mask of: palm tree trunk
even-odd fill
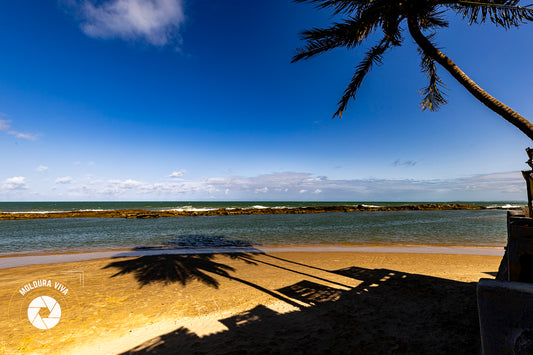
[[[531,139],[533,140],[533,124],[525,118],[489,94],[480,87],[471,79],[449,58],[439,50],[422,34],[415,18],[408,18],[408,24],[409,32],[420,48],[442,66],[462,85],[476,98],[487,107],[501,116],[519,129]]]

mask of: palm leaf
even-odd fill
[[[446,88],[438,75],[434,59],[428,55],[419,48],[419,53],[422,59],[420,64],[422,70],[426,75],[429,80],[428,86],[420,91],[420,94],[424,96],[420,104],[420,108],[423,110],[429,109],[431,111],[437,111],[441,105],[448,103],[443,93],[440,88]]]
[[[292,63],[302,59],[307,59],[313,56],[330,50],[339,47],[343,47],[352,48],[356,46],[366,39],[370,34],[374,32],[379,18],[365,21],[358,19],[351,19],[341,23],[335,23],[331,28],[321,29],[316,28],[302,32],[302,40],[307,41],[306,46],[297,50],[297,54],[292,58]]]
[[[302,32],[302,40],[307,41],[306,46],[297,50],[297,54],[293,57],[292,63],[302,59],[308,59],[311,57],[338,47],[345,47],[350,49],[360,44],[370,36],[378,27],[382,28],[386,36],[393,42],[400,43],[402,39],[399,26],[403,18],[398,16],[397,12],[390,9],[390,0],[359,0],[353,2],[359,4],[356,11],[352,14],[343,23],[334,23],[331,27],[323,29],[316,28]],[[308,0],[312,2],[317,2],[328,3],[335,0]],[[340,3],[352,2],[341,0]],[[307,0],[296,0],[301,2]]]
[[[528,8],[528,6],[519,6],[515,5],[520,1],[515,0],[505,1],[495,1],[495,3],[488,3],[484,1],[471,0],[467,1],[459,1],[445,5],[453,9],[471,24],[477,24],[486,22],[488,20],[495,24],[506,28],[517,27],[529,21],[533,21],[533,9]]]
[[[372,1],[366,0],[293,0],[296,2],[301,3],[308,2],[317,4],[316,7],[320,9],[331,8],[334,15],[337,15],[343,13],[352,14],[355,10],[367,7],[371,5]]]
[[[429,29],[434,29],[442,27],[448,27],[449,23],[443,19],[442,15],[445,11],[438,11],[434,9],[430,11],[419,17],[419,24],[420,28],[424,30]]]
[[[382,65],[382,57],[386,50],[390,48],[393,44],[386,36],[379,44],[374,46],[367,51],[365,57],[357,66],[354,74],[348,86],[345,90],[344,94],[338,104],[338,109],[333,116],[334,117],[338,116],[341,117],[349,101],[354,98],[356,93],[360,86],[364,78],[370,71],[374,65]]]

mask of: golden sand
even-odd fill
[[[0,307],[4,310],[0,325],[0,350],[7,354],[47,354],[188,353],[325,353],[476,353],[479,342],[475,290],[475,283],[481,278],[493,278],[502,257],[495,256],[427,254],[339,252],[275,252],[262,255],[243,254],[213,255],[166,255],[94,260],[18,267],[0,270]],[[27,309],[32,300],[45,295],[54,298],[61,307],[61,317],[57,325],[49,329],[39,330],[29,322]],[[30,289],[23,296],[25,286],[37,280],[44,280],[44,286]],[[66,294],[54,289],[55,283],[68,287]],[[48,311],[44,307],[38,314],[43,318],[48,318]],[[51,287],[45,285],[49,279]]]

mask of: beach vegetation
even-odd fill
[[[302,38],[306,43],[293,57],[292,62],[310,58],[333,49],[342,47],[352,49],[364,44],[375,33],[381,30],[381,38],[374,44],[368,46],[365,56],[356,67],[352,78],[338,104],[338,108],[332,117],[341,117],[350,101],[353,100],[366,75],[370,72],[373,66],[380,65],[386,52],[403,44],[405,29],[417,44],[421,68],[427,77],[428,85],[420,91],[422,99],[420,106],[422,110],[436,111],[447,102],[443,90],[444,85],[437,72],[437,64],[443,67],[471,94],[483,104],[515,126],[533,140],[533,124],[528,120],[481,88],[438,47],[435,42],[436,31],[449,25],[445,15],[446,11],[454,11],[471,25],[489,22],[505,29],[518,27],[533,20],[533,5],[519,6],[520,0],[335,0],[294,0],[303,3],[313,3],[320,9],[331,9],[336,18],[343,18],[326,28],[315,28],[302,32]]]

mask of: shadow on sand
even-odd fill
[[[256,262],[274,267],[280,267],[264,261],[276,259],[284,262],[339,275],[360,281],[360,285],[346,290],[324,285],[318,282],[327,280],[285,267],[282,269],[302,274],[302,281],[276,290],[270,290],[243,279],[232,276],[233,268],[213,260],[213,254],[176,255],[161,255],[114,262],[106,266],[120,269],[117,275],[133,272],[141,286],[153,282],[178,282],[184,285],[193,280],[198,280],[210,286],[217,287],[216,277],[230,278],[260,290],[288,303],[300,307],[298,311],[282,314],[262,305],[228,318],[218,320],[229,329],[201,337],[186,328],[182,327],[131,349],[123,354],[318,354],[326,353],[341,354],[475,354],[479,349],[479,330],[476,301],[476,285],[439,278],[384,269],[367,269],[354,266],[337,270],[329,270],[265,254],[259,257],[252,253],[238,253],[232,256],[248,262]]]
[[[235,271],[232,267],[214,261],[215,255],[226,255],[233,259],[240,259],[248,263],[253,263],[254,254],[263,253],[251,243],[240,240],[232,240],[222,236],[188,235],[183,235],[161,245],[135,247],[134,251],[148,254],[137,258],[113,262],[103,268],[116,268],[120,270],[111,277],[132,273],[142,287],[151,283],[160,282],[167,284],[177,282],[184,286],[193,281],[199,281],[209,286],[218,288],[219,282],[212,276],[207,273],[229,278],[229,271]],[[215,252],[218,250],[224,250],[227,252]],[[127,257],[128,253],[122,253]]]
[[[214,258],[223,256],[235,260],[240,260],[250,264],[256,264],[255,260],[256,256],[264,254],[261,250],[257,249],[253,244],[238,240],[233,240],[220,236],[185,235],[159,246],[135,248],[139,250],[150,252],[160,251],[162,254],[140,256],[140,257],[112,262],[103,268],[115,268],[120,270],[111,277],[129,274],[133,274],[141,288],[147,284],[160,282],[166,285],[172,283],[179,283],[184,286],[193,281],[198,281],[210,287],[218,288],[219,282],[214,275],[243,283],[295,307],[300,308],[300,304],[280,294],[243,279],[234,276],[229,273],[235,271],[234,267],[215,261]],[[176,250],[187,251],[202,251],[201,253],[177,254],[168,254]],[[206,249],[213,252],[204,252]]]

